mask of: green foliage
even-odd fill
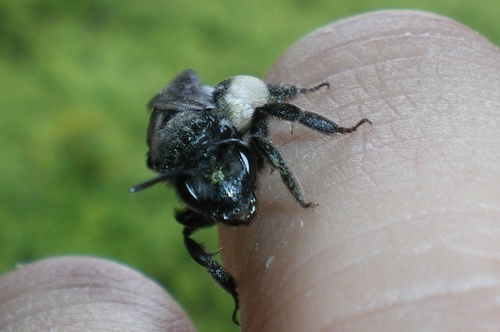
[[[231,75],[243,73],[260,76],[291,43],[312,30],[342,17],[373,9],[398,8],[414,8],[431,10],[454,18],[478,30],[496,43],[500,42],[500,32],[495,14],[500,11],[500,3],[492,0],[475,3],[460,0],[447,2],[415,1],[366,0],[363,4],[327,0],[221,1],[152,0],[148,1],[104,0],[70,1],[54,0],[0,1],[0,108],[2,112],[0,119],[0,221],[0,272],[6,272],[17,264],[55,255],[82,254],[111,258],[132,266],[150,276],[166,287],[193,316],[195,322],[202,331],[237,331],[230,321],[233,300],[209,279],[202,269],[189,259],[182,242],[181,227],[173,220],[172,209],[179,204],[171,191],[160,187],[132,195],[126,193],[130,186],[149,178],[152,174],[144,167],[145,133],[148,117],[145,106],[149,98],[182,69],[193,67],[208,84],[214,84]],[[217,248],[214,231],[200,235],[211,248]]]

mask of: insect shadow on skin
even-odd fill
[[[199,265],[203,266],[214,280],[233,297],[235,304],[232,319],[234,323],[239,324],[236,316],[239,306],[236,280],[213,257],[205,247],[191,238],[192,233],[199,229],[221,223],[234,227],[249,224],[256,212],[257,200],[255,192],[257,176],[265,160],[279,172],[284,183],[298,205],[304,208],[313,207],[314,203],[306,202],[293,175],[280,154],[268,139],[267,121],[270,116],[293,123],[298,122],[311,129],[327,135],[337,133],[344,134],[353,132],[365,122],[372,123],[365,117],[351,127],[343,127],[316,113],[305,111],[287,102],[299,95],[313,92],[323,87],[328,88],[330,83],[325,82],[311,88],[301,88],[288,84],[266,84],[258,78],[242,75],[228,78],[214,87],[203,85],[193,70],[184,70],[149,102],[148,106],[152,111],[147,132],[147,165],[157,176],[130,189],[133,193],[161,182],[170,183],[176,190],[178,195],[187,208],[176,212],[176,220],[184,226],[183,234],[185,245],[190,255]]]

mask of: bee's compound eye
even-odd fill
[[[211,197],[214,189],[212,185],[203,181],[201,177],[178,177],[176,181],[175,187],[180,198],[189,208],[197,212],[202,213],[206,208],[207,197]]]
[[[245,145],[241,145],[237,148],[239,148],[239,159],[243,167],[244,171],[248,176],[247,182],[253,184],[256,180],[258,169],[255,154],[251,151],[249,147]]]

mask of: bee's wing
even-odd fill
[[[184,70],[168,84],[155,96],[151,100],[148,105],[149,108],[155,111],[169,111],[180,112],[190,110],[201,110],[209,108],[213,108],[213,87],[207,86],[202,86],[201,82],[196,74],[193,70]]]
[[[182,113],[186,114],[214,109],[213,98],[213,94],[214,88],[209,86],[202,86],[201,82],[193,70],[184,70],[168,84],[155,96],[151,100],[147,106],[152,110],[147,131],[147,144],[151,149],[155,141],[162,141],[165,133],[170,133],[171,129],[166,126],[173,117],[178,116],[182,117]],[[179,124],[174,121],[173,124]]]

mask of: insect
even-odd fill
[[[294,177],[279,152],[268,139],[268,117],[298,123],[324,134],[351,133],[364,123],[372,123],[365,117],[352,127],[342,127],[318,114],[302,110],[288,102],[298,95],[313,92],[323,87],[328,88],[330,83],[325,82],[311,88],[301,88],[287,84],[268,85],[258,78],[242,75],[228,78],[214,87],[202,85],[197,75],[191,70],[185,70],[175,78],[148,103],[152,111],[147,132],[147,166],[159,175],[130,189],[133,193],[161,182],[170,183],[176,190],[178,195],[187,208],[175,214],[176,220],[184,226],[183,234],[185,245],[190,255],[199,265],[203,266],[214,280],[233,297],[235,304],[232,319],[237,325],[238,297],[236,281],[213,257],[206,248],[190,237],[198,229],[221,223],[234,227],[249,224],[257,209],[256,182],[259,171],[266,161],[279,172],[284,183],[298,205],[306,209],[315,205],[305,200]]]

